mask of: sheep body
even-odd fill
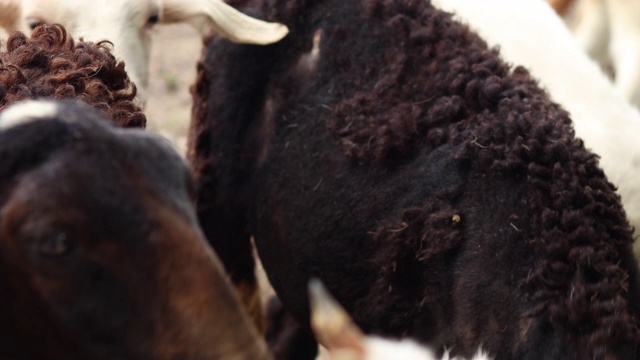
[[[577,136],[585,140],[585,146],[600,156],[600,164],[621,195],[628,219],[636,229],[640,229],[640,188],[636,180],[640,175],[640,154],[635,137],[640,131],[640,113],[619,94],[593,61],[586,56],[564,25],[545,2],[533,0],[514,1],[492,0],[491,6],[471,0],[435,0],[434,5],[444,10],[454,13],[458,19],[468,24],[493,46],[499,47],[502,57],[510,63],[525,66],[549,93],[551,97],[570,113]],[[633,245],[636,257],[640,256],[640,242]]]
[[[247,0],[241,8],[287,24],[292,34],[281,43],[263,48],[234,45],[219,39],[211,43],[198,70],[189,156],[198,184],[198,215],[206,236],[217,250],[236,284],[254,284],[250,239],[253,234],[267,274],[284,305],[301,322],[308,326],[306,283],[310,276],[319,276],[365,331],[392,336],[411,336],[436,348],[452,348],[456,356],[473,356],[479,344],[498,359],[538,359],[631,358],[640,339],[637,265],[631,252],[632,234],[618,196],[598,165],[598,159],[575,138],[568,113],[552,102],[522,66],[511,70],[476,34],[422,0],[373,0],[349,2],[296,0],[276,2]]]

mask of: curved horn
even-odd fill
[[[311,326],[319,342],[331,352],[334,359],[349,360],[355,360],[364,359],[365,353],[364,336],[360,330],[353,322],[348,314],[328,292],[320,280],[316,279],[312,279],[309,283],[309,289],[311,309]]]
[[[168,23],[187,22],[204,34],[213,28],[222,35],[235,42],[242,43],[265,45],[277,42],[288,34],[288,29],[285,25],[278,23],[271,23],[259,20],[246,15],[220,0],[196,0],[192,1],[176,0],[164,0],[163,14],[161,22]]]

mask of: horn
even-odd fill
[[[319,342],[331,352],[334,359],[347,360],[354,360],[363,359],[365,355],[365,351],[364,336],[359,328],[355,325],[350,317],[342,307],[328,292],[320,280],[316,279],[311,279],[308,286],[310,295],[311,313],[311,326]]]
[[[179,0],[164,0],[162,23],[170,23],[187,22],[205,35],[212,29],[234,42],[241,43],[265,45],[279,41],[288,34],[288,29],[284,24],[267,22],[253,18],[244,14],[220,0],[193,0],[189,1]]]

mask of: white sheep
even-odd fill
[[[318,341],[328,349],[332,360],[465,360],[458,357],[450,358],[449,351],[445,351],[442,357],[438,357],[433,350],[410,339],[392,340],[374,336],[365,336],[342,307],[328,292],[320,280],[312,279],[309,284],[309,290],[311,309],[311,325]],[[471,360],[491,360],[491,357],[479,349]]]
[[[640,148],[636,139],[640,131],[640,113],[620,95],[599,68],[582,50],[560,18],[546,2],[539,0],[433,0],[434,5],[456,14],[461,21],[466,22],[492,46],[499,46],[502,55],[508,62],[526,67],[549,92],[553,100],[559,103],[571,114],[577,136],[583,139],[586,146],[601,157],[600,164],[610,180],[617,186],[629,221],[636,229],[640,229],[640,173]],[[633,248],[636,257],[640,256],[640,244],[636,243]]]
[[[613,72],[615,86],[627,100],[636,106],[640,106],[640,2],[636,0],[573,0],[571,6],[565,6],[550,0],[559,13],[563,14],[566,22],[585,51],[605,68]]]
[[[98,0],[94,1],[78,0],[55,1],[45,0],[0,0],[0,26],[9,31],[19,30],[25,32],[41,23],[60,23],[75,37],[91,41],[108,40],[114,44],[114,54],[125,62],[128,74],[137,87],[140,101],[145,103],[148,83],[148,67],[153,25],[157,23],[172,23],[187,22],[203,32],[214,30],[236,42],[260,44],[266,44],[278,41],[287,34],[288,29],[281,24],[269,23],[246,16],[220,0]]]

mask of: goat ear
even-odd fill
[[[288,28],[282,24],[265,22],[245,15],[221,0],[193,0],[189,1],[179,0],[164,0],[162,23],[169,23],[186,22],[192,25],[204,35],[213,29],[233,42],[264,45],[274,43],[285,37],[288,33]]]
[[[315,334],[318,341],[330,351],[334,359],[347,360],[362,360],[365,356],[365,343],[364,336],[360,330],[353,322],[348,314],[328,292],[320,280],[316,279],[312,279],[309,283],[309,287],[311,310],[311,326]]]

